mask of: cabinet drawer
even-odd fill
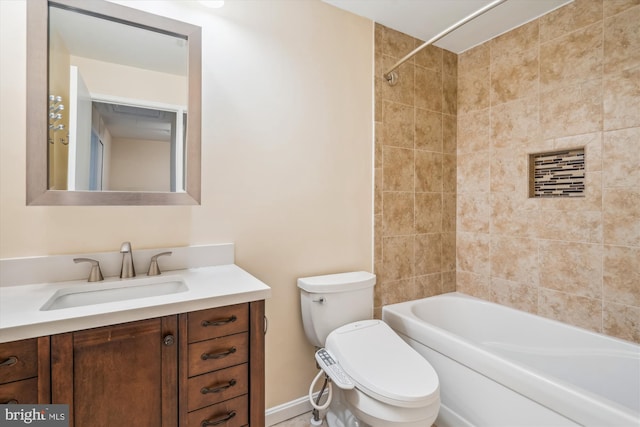
[[[205,427],[209,426],[236,427],[244,426],[248,424],[248,395],[245,395],[232,399],[189,413],[187,417],[187,423],[188,427]]]
[[[0,384],[19,380],[37,376],[37,360],[38,356],[37,349],[37,338],[0,344]]]
[[[189,377],[247,362],[248,360],[248,333],[242,333],[219,338],[195,343],[188,346],[188,365]]]
[[[191,411],[248,393],[248,379],[247,364],[243,364],[194,377],[188,380],[188,411]]]
[[[38,403],[38,382],[37,377],[25,380],[17,381],[0,385],[0,404],[12,403],[17,404],[34,404]]]
[[[248,331],[248,304],[240,304],[229,306],[188,313],[188,342],[191,343],[204,340],[238,333]]]

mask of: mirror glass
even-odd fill
[[[45,101],[40,97],[43,108],[28,108],[29,121],[37,127],[45,126],[45,136],[42,141],[35,140],[40,132],[30,132],[27,145],[37,144],[45,153],[43,165],[47,171],[35,194],[29,192],[36,184],[28,183],[28,204],[191,204],[200,202],[200,27],[103,1],[79,2],[73,0],[35,1],[41,6],[28,5],[30,30],[38,20],[44,24],[44,37],[28,35],[28,59],[40,66],[34,49],[45,47],[46,59]],[[42,80],[30,66],[29,93],[40,90],[32,89]],[[42,180],[44,173],[33,174],[32,159],[28,158],[28,180]],[[45,109],[45,121],[33,116],[36,110],[41,112]],[[28,96],[28,101],[36,102],[35,96]]]

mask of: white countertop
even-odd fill
[[[60,289],[81,288],[89,284],[85,280],[0,287],[0,343],[97,327],[187,312],[266,299],[271,296],[271,288],[234,264],[212,266],[169,271],[162,274],[162,279],[182,279],[188,287],[188,291],[164,295],[45,311],[39,309]],[[107,286],[122,279],[115,277],[108,277],[102,282]],[[146,274],[136,278],[126,279],[134,286],[137,281],[146,279]]]

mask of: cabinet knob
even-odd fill
[[[5,360],[1,362],[0,361],[0,366],[10,366],[15,365],[18,361],[17,357],[15,356],[11,356]]]
[[[175,343],[175,339],[174,335],[166,335],[163,340],[164,345],[167,346],[171,346]]]

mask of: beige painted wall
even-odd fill
[[[111,152],[108,171],[109,181],[109,186],[104,186],[103,188],[115,191],[170,191],[171,178],[170,169],[171,145],[169,141],[146,140],[119,138],[113,138],[111,142]]]
[[[202,206],[191,207],[25,207],[25,66],[26,9],[24,1],[0,2],[1,143],[0,148],[0,257],[6,257],[117,250],[121,242],[129,239],[135,248],[145,248],[225,242],[236,242],[236,263],[272,287],[272,298],[267,301],[267,407],[271,407],[305,395],[315,370],[312,347],[307,344],[301,325],[296,277],[357,269],[372,270],[372,122],[373,25],[369,21],[350,15],[319,1],[252,1],[230,2],[218,12],[202,9],[194,2],[133,2],[137,6],[203,26]]]

